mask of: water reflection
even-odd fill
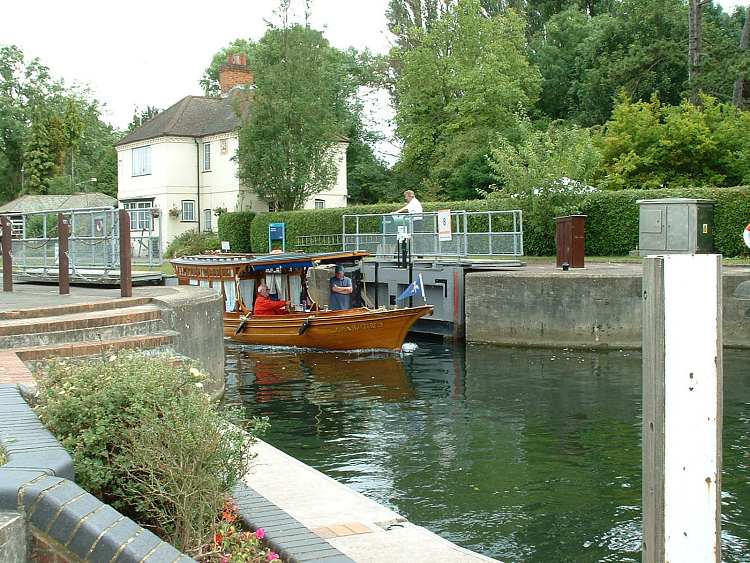
[[[249,413],[269,415],[273,422],[269,442],[458,544],[506,561],[635,561],[640,559],[640,449],[641,354],[627,351],[592,352],[512,349],[475,345],[456,347],[422,342],[419,349],[409,356],[268,352],[227,346],[228,400],[243,401]],[[750,420],[747,409],[750,399],[750,372],[746,369],[750,354],[728,351],[725,356],[724,561],[750,561],[750,527]]]

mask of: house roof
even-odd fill
[[[147,121],[117,142],[115,146],[166,136],[200,137],[233,131],[241,125],[241,119],[235,109],[241,91],[233,91],[228,97],[215,97],[187,96]]]
[[[99,192],[91,192],[60,195],[26,195],[0,206],[0,213],[29,213],[33,212],[100,207],[108,207],[113,208],[117,206],[117,199]]]

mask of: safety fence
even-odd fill
[[[364,250],[375,256],[395,256],[399,240],[410,239],[412,254],[426,256],[509,256],[518,257],[523,255],[523,219],[521,210],[472,212],[459,210],[446,212],[429,212],[405,214],[364,214],[346,215],[342,217],[343,226],[341,238],[342,249],[346,251]]]

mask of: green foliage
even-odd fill
[[[147,105],[145,109],[140,111],[136,108],[132,119],[126,128],[126,133],[130,133],[160,113],[160,109],[154,106]]]
[[[50,181],[54,173],[55,165],[55,156],[46,121],[41,113],[37,113],[32,124],[29,143],[25,155],[25,180],[24,189],[27,194],[48,194]]]
[[[677,106],[662,105],[655,96],[650,102],[632,102],[626,98],[619,102],[605,128],[601,141],[603,158],[599,175],[603,187],[614,189],[650,189],[666,187],[715,186],[732,186],[750,182],[750,115],[728,104],[722,104],[709,97],[704,97],[702,109],[686,101]]]
[[[189,553],[197,550],[208,534],[231,488],[246,472],[250,461],[247,446],[252,439],[217,413],[201,390],[204,374],[193,367],[178,364],[170,358],[125,354],[106,359],[72,363],[53,362],[40,382],[38,412],[42,420],[73,456],[78,484],[159,534],[178,548]]]
[[[220,241],[229,241],[231,252],[252,252],[251,233],[251,226],[256,214],[252,212],[227,212],[221,214],[218,219],[218,237]]]
[[[536,130],[527,118],[521,118],[517,128],[507,137],[499,137],[493,145],[488,158],[489,165],[494,173],[502,191],[507,194],[533,194],[545,189],[559,189],[572,188],[589,185],[592,181],[601,157],[593,142],[589,130],[567,125],[563,122],[553,122],[544,130]]]
[[[490,139],[515,124],[517,112],[529,110],[535,102],[539,91],[540,75],[525,56],[524,20],[511,10],[488,19],[478,0],[458,0],[456,5],[436,19],[429,30],[420,36],[416,46],[402,53],[397,53],[404,65],[396,86],[396,114],[397,134],[405,142],[400,165],[410,169],[423,181],[419,191],[434,197],[474,197],[477,190],[492,182],[484,157],[489,149]]]
[[[588,216],[586,227],[586,253],[593,256],[623,256],[636,248],[638,241],[638,209],[636,200],[681,197],[711,199],[716,201],[714,220],[716,251],[730,257],[749,254],[742,240],[742,230],[750,221],[750,187],[732,188],[702,188],[602,191],[590,193],[580,190],[543,190],[535,195],[508,195],[500,191],[491,193],[486,200],[477,200],[423,203],[424,211],[433,211],[448,208],[455,210],[478,211],[519,209],[523,211],[524,249],[527,255],[549,256],[555,254],[555,217],[579,212]],[[268,248],[268,224],[272,222],[285,222],[288,248],[293,248],[298,236],[309,235],[333,235],[342,233],[342,215],[347,214],[379,214],[393,212],[399,204],[377,204],[344,208],[259,214],[252,222],[253,249],[257,252],[266,252]],[[330,251],[330,247],[321,246],[305,249],[309,251]],[[364,228],[378,228],[373,224],[363,224]],[[353,225],[349,223],[348,230],[353,232]]]
[[[243,183],[273,207],[279,209],[298,209],[312,195],[330,187],[336,179],[338,141],[347,128],[348,100],[356,89],[356,82],[349,73],[350,61],[346,54],[331,47],[321,32],[298,24],[287,27],[269,29],[255,48],[255,88],[251,94],[252,111],[240,131],[239,162],[239,176]]]
[[[164,258],[175,258],[184,256],[200,254],[212,250],[218,250],[220,247],[220,242],[216,235],[212,233],[200,233],[193,228],[177,236],[168,246],[164,254]]]

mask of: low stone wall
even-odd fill
[[[40,562],[119,561],[126,563],[171,561],[188,562],[193,560],[75,484],[72,458],[44,426],[23,398],[17,384],[7,381],[12,378],[27,382],[32,377],[15,354],[4,353],[0,359],[0,419],[0,444],[6,452],[7,462],[0,467],[0,522],[4,522],[0,534],[9,534],[14,541],[0,543],[0,561],[22,561],[21,556]],[[19,533],[24,544],[27,537],[32,541],[25,548],[26,553],[20,553]],[[24,516],[20,521],[15,514]]]
[[[162,318],[166,328],[178,333],[173,340],[171,346],[177,353],[198,361],[211,377],[205,384],[206,392],[215,397],[223,394],[225,380],[224,369],[223,297],[214,289],[189,286],[170,287],[170,293],[154,295],[151,299],[153,303],[163,308]]]
[[[641,342],[642,278],[640,272],[618,274],[612,271],[602,272],[578,270],[563,273],[533,272],[479,272],[466,274],[466,339],[470,341],[522,346],[640,348]],[[740,282],[750,279],[750,273],[745,269],[725,268],[723,279],[723,320],[724,342],[726,346],[750,348],[750,301],[738,299],[733,295]]]

